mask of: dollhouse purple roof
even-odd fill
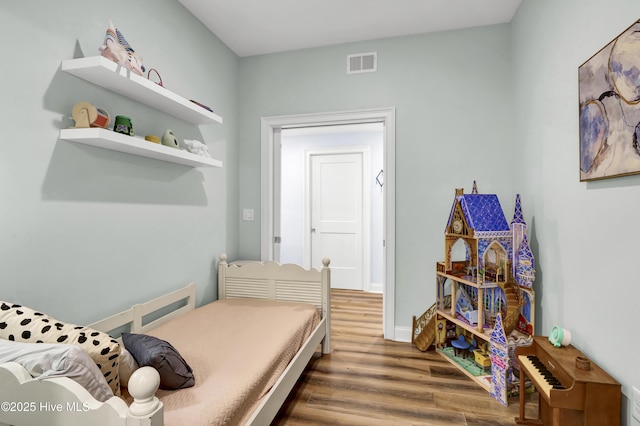
[[[493,194],[463,194],[455,197],[460,203],[468,225],[476,231],[509,231],[510,229],[499,201],[497,195]]]

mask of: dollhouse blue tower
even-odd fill
[[[527,225],[523,217],[521,203],[519,194],[517,194],[516,199],[514,215],[513,219],[511,223],[511,228],[513,236],[514,257],[513,262],[513,275],[517,283],[522,287],[531,289],[535,276],[535,269],[534,258],[529,246],[526,232],[527,230]]]

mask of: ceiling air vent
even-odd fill
[[[377,72],[377,52],[370,52],[368,53],[363,53],[348,55],[347,58],[347,73],[351,74],[369,72]]]

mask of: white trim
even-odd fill
[[[369,282],[368,285],[369,290],[367,291],[374,293],[383,293],[383,283],[377,282]]]
[[[274,170],[281,170],[281,129],[277,128],[272,132],[273,142],[273,152]],[[280,209],[275,209],[270,211],[273,213],[273,218],[271,222],[273,227],[273,236],[281,237],[282,233],[281,224],[281,213]],[[281,195],[281,175],[276,176],[272,176],[273,180],[273,201],[274,205],[280,205]],[[272,243],[273,257],[268,260],[274,260],[280,263],[281,257],[281,243],[277,241],[277,244],[272,237],[273,245]]]
[[[383,297],[383,326],[385,339],[395,340],[396,331],[395,324],[395,107],[386,108],[338,112],[266,117],[261,118],[261,259],[264,261],[273,259],[273,169],[274,141],[273,134],[275,129],[342,124],[352,124],[372,122],[384,122],[384,167],[385,173],[384,210],[384,229],[383,233],[385,240],[384,260],[385,264],[385,277]]]
[[[412,335],[411,337],[412,329],[409,327],[400,327],[400,326],[395,328],[395,339],[393,340],[400,342],[411,342],[412,340]]]

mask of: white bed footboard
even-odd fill
[[[32,378],[28,371],[19,364],[14,362],[0,364],[0,425],[31,426],[49,425],[80,426],[88,425],[105,426],[163,426],[163,405],[154,395],[159,383],[159,375],[156,383],[153,383],[157,371],[147,366],[151,371],[136,371],[132,377],[138,373],[137,377],[143,379],[131,390],[138,396],[130,408],[120,397],[113,397],[103,403],[95,400],[85,388],[71,379],[64,377],[40,380]],[[140,410],[135,414],[131,412],[131,408]]]

